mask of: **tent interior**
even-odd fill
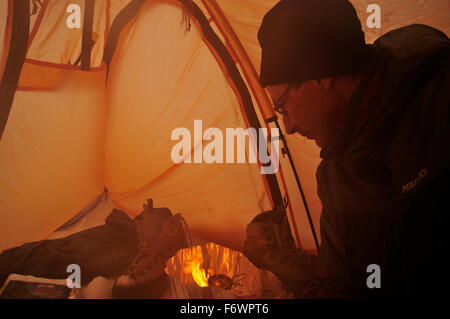
[[[278,144],[281,152],[270,152],[280,164],[275,174],[261,174],[262,164],[250,162],[252,148],[245,149],[244,161],[238,162],[237,148],[230,154],[235,163],[209,163],[195,160],[211,143],[201,135],[209,128],[216,128],[223,132],[230,128],[284,128],[281,118],[277,118],[266,90],[259,84],[260,50],[256,36],[263,16],[278,1],[274,0],[40,0],[6,0],[0,2],[0,215],[0,274],[0,286],[11,272],[61,279],[67,278],[66,263],[89,262],[76,256],[82,249],[74,249],[73,262],[64,246],[53,247],[55,254],[64,253],[64,258],[52,255],[41,246],[30,246],[28,252],[39,269],[35,271],[25,266],[27,258],[12,249],[69,238],[103,226],[113,211],[123,220],[138,217],[147,198],[153,199],[155,207],[167,207],[174,213],[182,213],[194,239],[189,254],[183,250],[169,262],[166,271],[175,276],[184,284],[209,285],[204,279],[213,274],[224,274],[230,277],[243,276],[237,296],[254,297],[287,297],[274,276],[253,266],[241,253],[247,224],[258,214],[280,204],[285,204],[292,236],[298,248],[316,252],[320,238],[319,225],[321,206],[316,190],[315,172],[320,160],[320,150],[314,142],[296,135],[270,136],[259,152]],[[362,24],[368,44],[390,30],[413,23],[427,24],[450,33],[450,3],[445,0],[429,2],[376,0],[381,9],[381,28],[367,28],[369,0],[352,0]],[[171,137],[176,128],[185,128],[192,133],[188,155],[192,162],[175,163],[171,156],[177,141]],[[106,250],[133,246],[136,235],[130,234],[133,240],[123,243],[92,238],[90,243]],[[85,265],[91,271],[82,284],[87,284],[95,275],[112,276],[118,273],[95,273],[94,265]],[[132,249],[127,254],[127,263],[137,251]],[[193,124],[199,119],[203,125],[200,130]],[[81,18],[77,25],[77,7]],[[271,293],[262,293],[268,286]]]

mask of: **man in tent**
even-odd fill
[[[370,45],[366,44],[360,22],[351,3],[346,0],[282,0],[265,15],[258,36],[262,51],[260,81],[270,94],[276,109],[282,116],[287,134],[297,133],[314,140],[321,148],[321,162],[317,171],[318,192],[323,208],[321,219],[321,244],[317,257],[294,249],[286,250],[275,249],[253,234],[246,240],[246,255],[258,266],[273,271],[298,297],[377,297],[415,295],[426,292],[427,296],[434,295],[445,274],[436,270],[442,259],[443,232],[438,228],[443,214],[449,211],[450,127],[450,72],[450,41],[443,32],[424,25],[411,25],[389,32]]]

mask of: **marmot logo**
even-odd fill
[[[417,177],[414,180],[407,183],[402,186],[402,193],[404,193],[413,189],[418,186],[421,181],[424,177],[428,175],[428,172],[427,167],[424,167],[419,173]]]

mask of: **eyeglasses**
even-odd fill
[[[288,116],[288,114],[287,110],[284,109],[284,104],[292,87],[292,86],[290,83],[288,86],[279,98],[274,104],[274,110],[278,113],[284,116]]]

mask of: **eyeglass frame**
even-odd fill
[[[284,109],[284,103],[285,103],[290,92],[290,91],[294,85],[289,83],[287,87],[282,94],[277,100],[277,101],[273,103],[274,107],[274,110],[279,114],[284,116],[288,116],[289,115],[287,110]]]

